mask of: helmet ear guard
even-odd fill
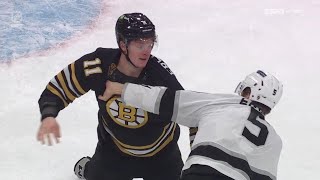
[[[279,80],[269,73],[266,73],[260,70],[256,72],[252,73],[246,77],[243,81],[239,83],[235,91],[237,94],[241,95],[244,89],[248,87],[251,89],[251,93],[249,98],[250,100],[258,102],[270,108],[271,109],[278,103],[282,95],[283,90],[283,86],[281,82]]]

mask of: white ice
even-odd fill
[[[37,101],[47,82],[58,72],[68,64],[83,55],[93,51],[98,47],[116,47],[114,28],[116,18],[123,13],[137,11],[143,12],[153,20],[156,25],[159,41],[158,49],[153,53],[166,61],[186,89],[199,91],[231,93],[243,76],[257,69],[267,70],[275,75],[284,82],[284,93],[281,101],[268,118],[283,139],[283,149],[279,165],[278,180],[314,180],[319,178],[320,156],[320,140],[320,119],[317,114],[320,108],[319,102],[320,74],[320,53],[319,49],[320,35],[320,2],[315,0],[265,0],[257,1],[243,0],[239,1],[231,0],[222,1],[212,0],[161,0],[157,1],[143,0],[128,1],[122,0],[105,0],[106,10],[99,18],[97,26],[68,41],[62,46],[31,56],[15,60],[11,64],[0,64],[0,97],[1,101],[0,110],[0,178],[8,180],[74,180],[78,179],[73,175],[73,165],[80,157],[93,154],[97,140],[96,134],[97,116],[97,106],[93,93],[89,93],[76,101],[59,114],[58,119],[61,126],[62,136],[61,143],[50,147],[41,145],[37,142],[35,137],[40,121],[40,116]],[[187,131],[184,127],[179,141],[184,160],[189,152]]]

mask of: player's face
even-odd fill
[[[143,68],[145,67],[150,57],[154,44],[154,42],[153,38],[148,38],[146,39],[140,39],[134,40],[129,43],[128,49],[129,53],[129,57],[132,62],[136,67]]]
[[[241,96],[246,97],[244,98],[250,99],[251,89],[248,87],[246,88],[242,91]]]

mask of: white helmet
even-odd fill
[[[250,99],[265,105],[272,109],[279,101],[282,95],[283,89],[283,85],[279,80],[269,73],[266,73],[260,70],[256,72],[252,73],[246,77],[244,81],[240,82],[235,91],[235,93],[241,95],[242,91],[248,86],[251,90]]]

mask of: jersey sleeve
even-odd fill
[[[168,119],[182,125],[189,127],[197,127],[203,113],[206,112],[207,108],[212,108],[212,105],[224,103],[228,102],[228,100],[221,97],[222,96],[211,94],[191,91],[181,90],[173,90],[163,87],[156,87],[143,85],[143,86],[135,84],[126,83],[122,92],[123,101],[130,105],[138,107],[150,112],[158,114],[164,119]]]
[[[154,86],[145,85],[141,85],[130,83],[125,83],[124,88],[123,88],[121,97],[124,102],[128,105],[143,109],[147,111],[152,113],[159,114],[160,105],[161,99],[163,95],[167,89],[166,87]]]
[[[39,102],[38,100],[41,116],[41,120],[47,117],[55,117],[58,115],[59,111],[65,108],[77,98],[81,96],[87,92],[91,89],[92,84],[90,79],[97,74],[102,73],[101,65],[101,61],[96,55],[96,50],[95,52],[85,55],[79,59],[74,62],[70,64],[53,77],[46,86],[40,97]]]
[[[145,110],[152,113],[159,114],[162,120],[170,120],[177,121],[176,116],[174,116],[174,111],[178,104],[179,98],[177,99],[175,96],[179,91],[172,90],[165,87],[155,86],[141,85],[129,83],[126,83],[124,86],[121,97],[124,102],[131,106],[134,106]],[[184,118],[181,124],[188,126],[191,124],[184,122],[190,122],[193,116],[188,112],[183,118]]]

